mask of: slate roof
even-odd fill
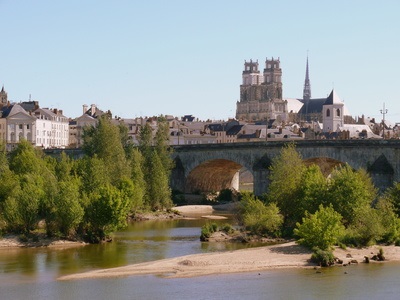
[[[327,97],[325,102],[324,104],[328,105],[339,104],[343,104],[342,100],[339,97],[335,91],[336,90],[332,90],[332,91],[328,97]]]
[[[328,98],[316,98],[314,99],[310,99],[308,102],[308,104],[305,100],[301,100],[304,104],[301,108],[298,113],[301,114],[305,114],[322,113],[323,107],[323,106]]]
[[[240,131],[242,129],[243,125],[236,125],[232,126],[229,130],[227,130],[226,134],[229,135],[237,135]]]

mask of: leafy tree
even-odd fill
[[[58,230],[66,237],[73,235],[83,218],[84,214],[84,210],[80,202],[79,183],[79,179],[75,178],[68,181],[63,181],[59,182],[59,191],[55,199],[54,204],[54,208],[51,213],[51,217],[49,219],[48,233],[53,234]],[[49,232],[51,227],[52,230],[53,228],[53,232]],[[50,226],[51,223],[54,226]]]
[[[382,239],[385,234],[385,228],[383,227],[382,220],[377,210],[370,207],[364,207],[360,208],[354,219],[347,229],[343,241],[345,244],[359,247],[364,246],[369,246],[374,244],[378,241]]]
[[[148,122],[145,125],[141,127],[141,129],[139,133],[139,149],[142,154],[145,158],[150,157],[151,153],[151,148],[153,144],[153,140],[152,129]]]
[[[134,186],[132,198],[133,210],[142,207],[144,203],[144,198],[146,190],[146,183],[144,178],[143,165],[143,156],[137,148],[132,148],[129,152],[129,159],[131,170],[131,178]]]
[[[38,184],[37,178],[31,174],[29,175],[24,175],[20,176],[20,183],[19,187],[13,196],[7,198],[4,204],[4,217],[8,227],[14,231],[21,231],[27,233],[31,230],[35,229],[38,218],[40,204],[44,197],[45,193],[40,183]]]
[[[392,203],[394,212],[395,212],[398,217],[400,217],[400,183],[398,182],[391,187],[386,190],[384,196],[389,201]]]
[[[345,226],[351,224],[356,220],[358,214],[366,211],[375,199],[377,195],[377,191],[373,184],[371,179],[363,169],[355,171],[347,164],[333,171],[329,184],[327,196],[326,200],[328,205],[330,202],[335,210],[342,215]]]
[[[87,157],[80,159],[77,163],[77,174],[81,179],[82,183],[81,187],[82,193],[89,194],[93,193],[97,191],[99,187],[110,184],[111,180],[107,174],[107,169],[103,161],[96,156],[91,158]]]
[[[121,142],[120,130],[117,126],[112,124],[110,119],[106,116],[103,116],[98,119],[97,127],[85,129],[84,134],[84,142],[83,149],[88,155],[92,157],[96,154],[99,159],[102,159],[107,169],[107,173],[109,176],[112,183],[115,184],[124,176],[129,176],[129,168],[126,161],[125,152]]]
[[[58,180],[58,181],[62,181],[69,180],[73,172],[74,168],[74,162],[65,152],[61,152],[60,159],[55,162],[54,167],[55,174]]]
[[[105,239],[114,231],[126,226],[126,221],[131,203],[127,196],[125,195],[119,190],[111,185],[100,186],[98,193],[94,193],[90,195],[90,203],[85,212],[86,213],[85,217],[86,221],[88,238],[93,242],[98,242]]]
[[[171,158],[171,148],[169,145],[169,124],[164,116],[160,116],[158,119],[158,126],[157,131],[155,137],[155,148],[160,159],[165,173],[169,178],[171,171],[173,167],[173,161]]]
[[[396,212],[396,208],[390,198],[384,195],[379,198],[375,206],[383,227],[385,231],[381,242],[390,243],[398,242],[400,239],[400,221],[399,217]]]
[[[153,149],[149,164],[149,170],[151,170],[147,179],[147,185],[148,189],[147,191],[148,199],[148,203],[153,210],[167,209],[172,207],[171,192],[169,185],[169,178],[165,172],[161,160],[158,155]]]
[[[301,224],[299,223],[296,224],[297,228],[294,229],[294,234],[299,237],[298,243],[310,248],[318,248],[322,250],[330,250],[339,240],[339,239],[343,234],[345,229],[341,222],[342,216],[334,210],[332,206],[324,207],[320,205],[318,210],[314,214],[310,214],[307,212]]]
[[[244,193],[241,202],[241,218],[244,226],[254,234],[268,235],[273,236],[279,236],[281,227],[283,223],[283,216],[279,213],[279,209],[275,203],[271,203],[266,205],[261,201],[249,193]]]
[[[299,205],[292,210],[297,210],[296,214],[299,222],[306,212],[313,213],[318,210],[320,204],[324,202],[326,195],[328,186],[327,184],[327,180],[317,165],[312,165],[307,167],[302,174],[300,187],[299,188]]]
[[[42,158],[43,153],[40,151],[35,149],[30,143],[23,139],[20,142],[15,150],[10,153],[10,169],[19,175],[30,173],[41,173],[45,166],[45,162]]]
[[[282,149],[279,156],[275,157],[270,168],[270,183],[267,195],[268,202],[276,202],[276,203],[285,219],[285,226],[289,228],[294,228],[296,223],[303,213],[302,209],[298,209],[301,200],[299,195],[300,191],[301,179],[305,170],[304,164],[300,155],[296,150],[294,144],[286,144]]]
[[[0,145],[0,212],[1,210],[1,205],[15,190],[18,184],[18,180],[14,173],[10,170],[5,147],[1,142]]]

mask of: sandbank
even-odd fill
[[[182,206],[179,206],[172,208],[182,214],[193,214],[208,213],[212,213],[214,209],[213,208],[211,205],[186,205]]]
[[[211,275],[227,273],[250,272],[259,272],[264,270],[282,268],[311,268],[316,266],[309,262],[311,251],[293,242],[289,242],[283,244],[247,249],[216,253],[197,254],[130,265],[122,267],[98,270],[64,276],[59,278],[59,280],[71,280],[97,278],[118,277],[137,275],[144,275],[148,274],[159,275],[169,278],[178,278]],[[400,261],[400,247],[390,246],[374,246],[360,249],[349,248],[345,250],[338,248],[334,251],[335,256],[343,261],[343,265],[355,260],[360,263],[363,262],[365,256],[371,257],[378,252],[381,247],[384,251],[384,255],[388,261]]]
[[[87,243],[80,241],[61,240],[57,239],[45,238],[41,238],[37,241],[33,242],[34,241],[21,242],[19,238],[15,235],[7,235],[0,239],[0,250],[5,249],[16,248],[39,247],[46,247],[60,249],[68,248],[73,247],[77,247],[87,245]]]

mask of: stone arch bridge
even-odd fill
[[[240,171],[245,169],[252,174],[254,195],[260,195],[268,190],[268,181],[269,169],[272,159],[279,154],[283,146],[292,141],[269,141],[267,142],[221,144],[206,144],[174,146],[173,158],[175,162],[175,167],[172,173],[171,182],[172,188],[188,193],[218,191],[225,188],[234,188],[238,189],[240,177]],[[347,163],[354,169],[364,168],[368,171],[377,187],[383,190],[389,186],[395,181],[400,181],[400,140],[304,140],[293,142],[305,162],[309,164],[315,163],[328,173],[335,165]]]

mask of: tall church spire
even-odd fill
[[[311,89],[309,77],[309,70],[308,59],[308,55],[307,55],[306,72],[304,87],[303,92],[303,100],[310,100],[311,98]]]

